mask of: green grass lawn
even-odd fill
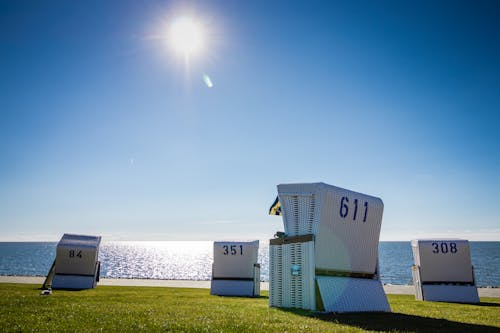
[[[58,332],[62,331],[81,332],[149,331],[156,332],[182,331],[187,332],[348,332],[368,331],[475,332],[500,332],[500,299],[492,298],[481,298],[482,303],[477,305],[425,302],[415,301],[413,296],[401,295],[388,295],[393,313],[319,314],[306,311],[269,308],[267,294],[259,298],[244,298],[211,296],[208,289],[191,289],[148,287],[116,287],[100,286],[95,290],[75,291],[55,291],[49,296],[40,296],[39,286],[18,284],[0,284],[0,332],[23,331]]]

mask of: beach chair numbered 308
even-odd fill
[[[214,260],[212,268],[211,294],[223,296],[245,296],[254,297],[260,295],[260,266],[258,263],[258,256],[259,240],[249,242],[214,242]]]
[[[100,263],[98,260],[98,255],[101,238],[100,236],[92,236],[68,234],[64,234],[57,246],[56,254],[56,258],[43,285],[44,289],[50,285],[52,289],[73,289],[77,290],[94,288],[99,279],[100,267]]]
[[[471,263],[469,244],[468,240],[454,239],[434,239],[416,240],[411,240],[411,244],[415,262],[412,268],[413,281],[417,300],[468,303],[479,303],[479,298],[475,281],[473,267]]]

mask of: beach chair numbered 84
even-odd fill
[[[68,234],[64,234],[57,246],[56,254],[56,258],[44,283],[43,288],[50,286],[54,289],[73,289],[78,290],[95,288],[96,284],[99,280],[100,264],[98,260],[98,255],[101,238],[100,236],[92,236]]]

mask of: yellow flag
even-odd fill
[[[276,215],[280,216],[282,215],[281,210],[281,204],[278,197],[277,196],[274,202],[271,206],[269,210],[269,215]]]

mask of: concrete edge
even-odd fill
[[[133,286],[156,287],[192,288],[210,289],[210,285],[211,281],[177,280],[140,279],[116,278],[101,278],[97,285],[106,286]],[[44,277],[22,276],[0,276],[0,283],[37,284],[41,286],[46,278]],[[384,285],[384,291],[388,294],[394,294],[415,295],[415,290],[412,285]],[[479,297],[489,297],[500,298],[500,288],[478,288]],[[261,282],[261,290],[269,290],[269,282]]]

